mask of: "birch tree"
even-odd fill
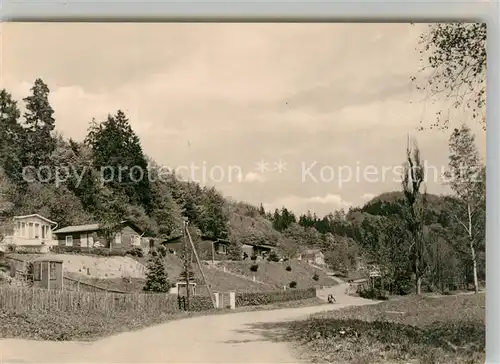
[[[451,213],[454,219],[464,233],[465,237],[466,246],[469,251],[472,268],[475,292],[477,293],[479,289],[478,280],[478,272],[477,249],[480,244],[484,243],[485,231],[485,168],[482,164],[479,155],[475,142],[475,136],[467,125],[463,124],[460,129],[455,129],[450,137],[449,144],[450,153],[449,160],[449,169],[445,175],[448,183],[459,201],[459,206]],[[462,248],[461,243],[464,239],[457,239],[458,249]]]
[[[426,91],[429,98],[433,103],[441,96],[452,101],[452,107],[470,111],[473,120],[479,121],[484,129],[486,125],[485,115],[486,91],[487,49],[486,50],[487,28],[486,23],[439,23],[429,25],[429,29],[420,36],[419,44],[422,67],[421,71],[426,75],[426,82],[422,85],[417,84],[417,89]],[[432,124],[431,128],[448,129],[450,120],[447,114],[440,110],[437,115],[436,122]],[[417,77],[412,77],[415,82]]]
[[[424,234],[424,228],[426,200],[426,192],[421,193],[421,188],[424,187],[425,179],[425,172],[419,149],[415,140],[412,144],[408,139],[407,153],[402,180],[402,186],[405,199],[405,207],[403,215],[408,229],[411,235],[411,245],[410,250],[412,258],[415,276],[416,292],[418,296],[421,292],[421,283],[426,267],[426,242]]]

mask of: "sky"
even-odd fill
[[[50,100],[55,111],[56,129],[66,137],[82,141],[92,118],[102,121],[119,109],[124,110],[141,141],[144,152],[161,165],[176,168],[181,175],[207,185],[214,185],[228,197],[273,209],[285,206],[299,214],[309,210],[321,216],[338,209],[361,205],[378,194],[400,189],[400,166],[404,161],[408,135],[416,138],[428,170],[427,191],[439,194],[449,192],[439,176],[447,164],[449,131],[417,130],[422,121],[426,126],[434,122],[437,110],[449,111],[455,127],[467,121],[475,133],[481,156],[485,155],[485,134],[463,109],[453,110],[448,99],[433,103],[411,83],[410,76],[423,77],[418,49],[418,36],[428,28],[426,24],[265,24],[167,23],[161,24],[129,23],[1,23],[1,86],[19,100],[28,95],[34,80],[41,77],[51,89]]]

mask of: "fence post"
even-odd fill
[[[219,293],[217,292],[212,293],[214,294],[214,296],[217,310],[219,307],[220,309],[220,304]]]

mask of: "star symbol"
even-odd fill
[[[269,163],[261,159],[261,161],[257,162],[257,167],[256,169],[261,173],[265,173],[263,172],[269,171]]]
[[[283,173],[282,172],[287,170],[286,166],[286,162],[283,162],[280,157],[279,161],[274,163],[274,164],[276,168],[275,170],[279,173]]]

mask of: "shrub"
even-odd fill
[[[258,260],[257,259],[257,256],[253,255],[252,257],[251,255],[251,260],[254,261]]]
[[[292,290],[282,291],[284,290],[265,292],[252,292],[236,293],[236,307],[265,305],[269,304],[300,300],[312,298],[316,297],[316,288],[309,288],[307,289],[302,289]]]
[[[167,254],[167,248],[164,246],[163,245],[159,245],[157,249],[157,250],[160,255],[160,256],[165,257]]]
[[[383,291],[379,289],[369,288],[365,289],[361,289],[359,292],[360,297],[368,299],[379,300],[388,300],[389,298],[389,292],[387,291]]]
[[[289,287],[291,288],[295,288],[297,287],[297,283],[296,281],[292,281],[289,283]]]
[[[253,264],[250,268],[250,271],[255,272],[257,272],[259,267],[257,264]]]
[[[285,267],[286,271],[291,271],[292,269],[290,265],[289,264],[286,268]]]
[[[314,281],[318,281],[319,279],[319,275],[316,273],[315,273],[312,278]]]
[[[214,309],[213,304],[209,296],[190,296],[190,307],[189,311],[200,312],[204,311],[208,311]],[[187,311],[187,300],[185,296],[178,296],[178,302],[180,311],[181,310]]]
[[[144,255],[143,249],[139,247],[134,247],[126,252],[127,255],[129,255],[137,257],[143,257]]]
[[[270,262],[279,262],[280,260],[279,256],[274,252],[273,252],[269,255],[268,260]]]
[[[68,254],[68,253],[89,255],[108,256],[125,256],[126,252],[122,249],[118,249],[100,248],[84,248],[76,246],[53,246],[50,250],[56,254]]]
[[[163,259],[158,255],[151,255],[147,265],[146,282],[143,290],[151,292],[168,292],[171,286],[169,282],[167,272],[164,263]]]

